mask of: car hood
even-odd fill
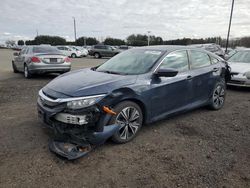
[[[116,89],[126,86],[130,85],[136,82],[137,76],[135,75],[117,75],[94,71],[88,68],[87,69],[83,69],[67,73],[60,76],[56,78],[49,83],[43,88],[43,92],[44,92],[50,96],[56,98],[69,96],[72,97],[78,97],[102,94],[108,93]]]
[[[231,72],[244,73],[250,71],[250,63],[244,63],[234,62],[236,63],[232,62],[229,62],[229,66],[231,67]]]

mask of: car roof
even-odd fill
[[[153,50],[158,50],[167,52],[167,51],[169,52],[177,50],[181,50],[196,49],[201,51],[205,51],[205,50],[198,48],[194,46],[189,46],[173,45],[156,45],[154,46],[150,46],[138,47],[138,49]]]

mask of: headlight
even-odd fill
[[[87,107],[92,105],[96,103],[102,99],[104,97],[102,96],[97,96],[92,97],[89,97],[85,99],[74,100],[67,102],[67,107],[70,109],[79,109]]]
[[[247,79],[250,79],[250,71],[249,71],[245,73],[244,74],[245,77],[246,75]]]

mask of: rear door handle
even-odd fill
[[[193,78],[190,74],[188,77],[187,75],[187,78],[185,79],[190,80]]]
[[[216,72],[220,69],[216,67],[214,69],[213,67],[213,72]]]

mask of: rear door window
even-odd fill
[[[209,57],[208,54],[207,54],[203,52],[191,50],[190,53],[191,51],[191,69],[196,69],[204,67],[211,65],[211,62]]]
[[[160,68],[167,69],[169,68],[178,70],[179,72],[183,72],[189,70],[188,62],[188,58],[187,51],[184,50],[182,51],[173,52],[167,55],[163,61],[160,67]]]

